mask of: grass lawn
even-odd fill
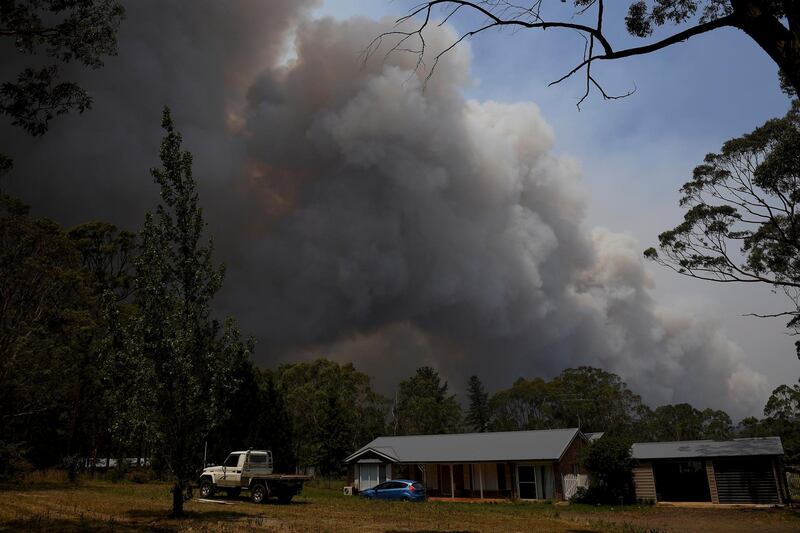
[[[433,531],[468,532],[562,532],[583,533],[607,531],[624,533],[733,532],[800,532],[800,513],[794,510],[771,509],[695,509],[652,507],[595,508],[588,506],[555,506],[547,504],[513,503],[485,504],[435,502],[424,503],[374,502],[340,495],[337,490],[309,487],[288,506],[272,503],[256,505],[240,498],[230,505],[209,504],[192,501],[186,505],[189,517],[179,521],[167,518],[170,501],[169,486],[161,483],[137,484],[129,482],[112,483],[104,481],[84,480],[74,487],[59,483],[41,483],[4,487],[0,492],[0,531],[264,531],[287,532],[345,531],[350,532]]]

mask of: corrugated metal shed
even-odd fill
[[[373,451],[393,461],[404,463],[454,463],[512,461],[558,460],[579,432],[576,428],[566,429],[481,433],[435,435],[396,436],[377,438],[348,457],[344,462],[352,462],[365,453]]]
[[[638,460],[661,459],[679,459],[725,457],[760,456],[771,456],[784,455],[780,437],[765,437],[763,438],[746,438],[727,441],[700,440],[694,441],[659,442],[649,443],[635,443],[632,447],[632,457]]]

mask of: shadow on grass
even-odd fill
[[[22,518],[0,523],[0,532],[40,532],[44,533],[61,532],[71,533],[76,532],[104,532],[111,531],[128,532],[151,531],[163,533],[173,533],[178,530],[172,527],[158,526],[151,524],[134,524],[106,521],[101,521],[82,519],[77,518],[73,520],[49,518],[42,516],[34,516],[27,518]]]
[[[248,504],[256,508],[262,505],[283,507],[284,506],[307,505],[311,502],[294,500],[287,503],[283,503],[274,498],[268,498],[259,504],[254,503],[248,498],[244,496],[234,497],[218,497],[216,496],[208,499],[218,500],[224,502],[230,502]]]
[[[254,517],[250,514],[228,510],[220,510],[186,511],[184,517],[177,519],[171,518],[168,512],[161,510],[139,509],[125,511],[124,515],[128,518],[138,521],[146,521],[149,523],[160,520],[173,520],[180,523],[201,522],[235,521]]]
[[[384,533],[478,533],[477,531],[465,530],[430,530],[427,529],[423,530],[388,530]]]
[[[23,492],[46,491],[61,491],[85,488],[78,483],[63,483],[41,482],[39,483],[4,483],[0,484],[0,493],[7,492]]]
[[[384,533],[478,533],[468,530],[453,530],[449,531],[435,530],[429,530],[424,530],[388,530]],[[568,530],[568,533],[602,533],[602,530],[592,529],[586,529],[583,528],[579,529],[572,529]]]

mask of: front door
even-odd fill
[[[365,463],[358,465],[359,469],[359,490],[366,490],[375,487],[379,482],[379,469],[384,465]]]
[[[537,498],[536,487],[536,475],[534,466],[517,466],[517,472],[519,491],[519,499],[528,499],[532,500]]]

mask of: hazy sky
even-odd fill
[[[229,266],[219,310],[236,315],[244,332],[258,338],[257,361],[265,365],[319,356],[354,362],[386,393],[420,364],[434,364],[458,391],[474,372],[492,389],[509,386],[517,377],[551,376],[568,366],[589,364],[619,373],[650,403],[690,401],[699,407],[723,407],[736,417],[758,413],[773,387],[796,381],[800,366],[781,322],[744,318],[743,313],[779,310],[786,303],[766,287],[717,286],[682,278],[641,260],[641,252],[681,219],[677,191],[706,153],[788,109],[771,60],[742,34],[721,30],[653,55],[596,66],[595,74],[609,92],[638,91],[622,101],[605,101],[593,93],[578,112],[579,79],[548,88],[582,54],[582,40],[572,32],[488,33],[449,53],[425,89],[413,72],[415,58],[399,54],[361,64],[361,51],[414,3],[403,0],[248,0],[177,2],[131,1],[120,35],[120,53],[101,70],[73,72],[96,99],[91,113],[59,119],[45,138],[32,140],[7,127],[0,128],[0,140],[17,163],[8,185],[42,213],[70,225],[97,217],[135,229],[158,196],[146,169],[157,163],[159,109],[168,103],[195,159],[195,171],[218,254]],[[429,36],[433,48],[443,47],[477,21],[457,18]],[[615,40],[626,41],[619,2],[605,23]],[[6,68],[16,68],[14,51],[5,48]]]
[[[683,214],[677,207],[678,190],[707,152],[718,151],[723,141],[747,132],[770,118],[783,115],[789,106],[786,96],[779,90],[775,65],[759,47],[742,32],[725,28],[653,54],[595,66],[595,74],[609,92],[624,93],[635,85],[637,93],[623,100],[605,101],[595,92],[578,111],[575,105],[583,90],[580,78],[549,88],[547,84],[561,76],[582,52],[583,40],[574,33],[557,31],[487,32],[469,41],[473,57],[472,72],[477,82],[465,92],[472,98],[505,102],[534,101],[555,131],[556,149],[579,160],[591,195],[585,223],[633,235],[643,249],[656,243],[658,233],[675,225]],[[800,363],[793,355],[794,339],[786,335],[782,320],[757,320],[742,314],[782,309],[783,296],[772,294],[768,287],[716,285],[683,278],[652,264],[646,268],[656,281],[655,294],[665,302],[687,303],[699,313],[717,318],[729,337],[742,347],[751,366],[767,376],[771,387],[797,381]],[[360,14],[374,17],[391,16],[417,3],[400,0],[386,1],[326,0],[319,13],[339,18]],[[623,18],[627,2],[607,3],[606,30],[620,45],[639,41],[624,33]],[[463,18],[451,20],[462,31],[474,27],[473,20]]]

